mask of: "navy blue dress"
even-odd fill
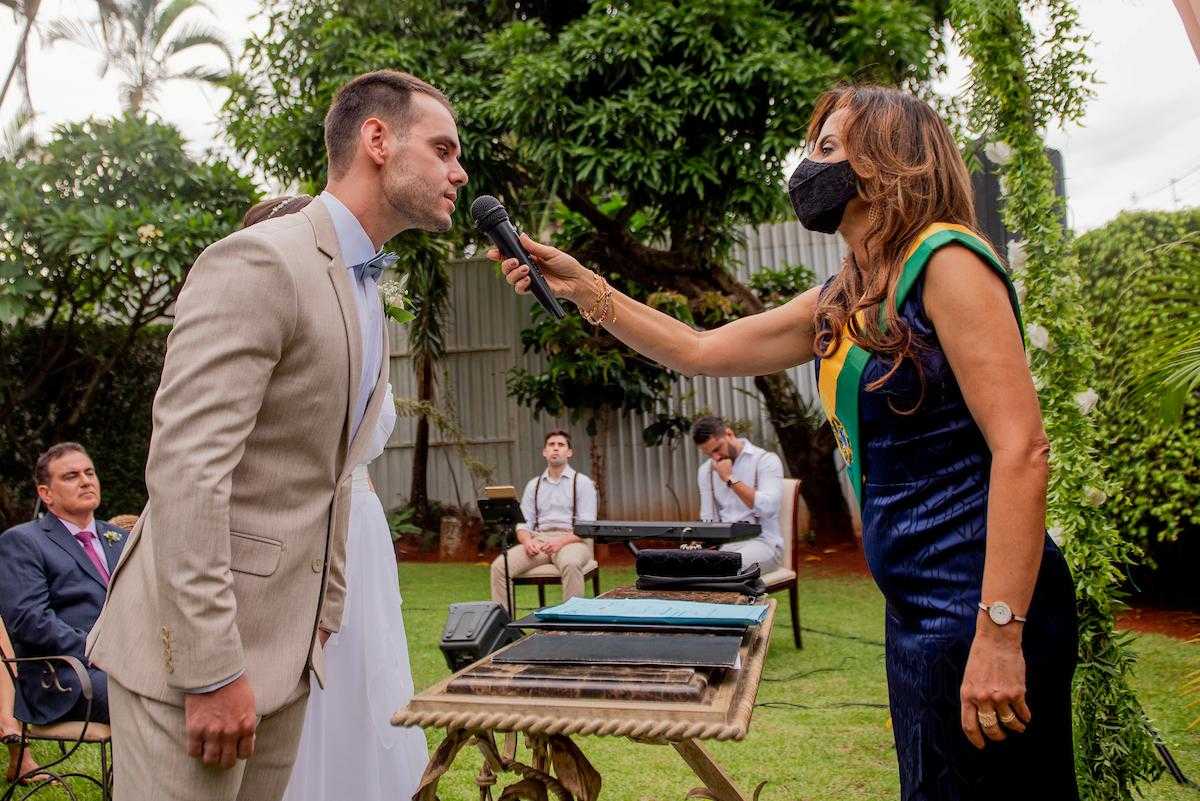
[[[991,452],[971,415],[923,305],[924,275],[919,277],[900,313],[926,347],[921,353],[926,393],[915,413],[907,414],[921,395],[915,366],[908,361],[876,392],[865,388],[888,371],[892,357],[871,356],[862,377],[859,402],[860,436],[864,480],[862,503],[863,545],[871,573],[886,599],[886,661],[890,705],[903,801],[1077,800],[1072,742],[1071,689],[1078,639],[1072,581],[1062,554],[1048,537],[1023,636],[1028,706],[1033,717],[1024,734],[1009,733],[1005,741],[976,750],[961,731],[959,693],[976,624],[984,567]]]

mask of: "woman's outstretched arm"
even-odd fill
[[[605,317],[604,327],[633,350],[685,375],[746,376],[769,374],[808,361],[813,357],[814,317],[819,288],[814,287],[780,307],[743,318],[711,331],[698,331],[678,320],[612,289],[613,314]],[[534,259],[554,294],[572,301],[582,310],[591,310],[598,296],[598,284],[593,274],[568,254],[522,235],[522,243]],[[528,267],[511,259],[501,262],[505,277],[518,293],[527,293],[530,283]],[[493,247],[487,255],[500,262],[499,253]]]

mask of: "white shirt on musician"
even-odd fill
[[[517,528],[532,532],[561,531],[573,531],[572,512],[574,508],[574,520],[589,522],[595,521],[597,514],[597,493],[593,482],[586,474],[578,474],[578,482],[575,481],[576,471],[568,464],[557,479],[551,478],[549,468],[527,483],[522,496],[521,509],[526,522]],[[577,490],[578,498],[573,496]]]
[[[755,445],[744,438],[739,438],[740,451],[732,466],[732,477],[755,489],[754,505],[750,507],[717,475],[713,474],[713,462],[705,458],[698,471],[698,486],[701,503],[700,519],[705,522],[758,522],[761,526],[761,534],[755,539],[770,547],[778,561],[783,557],[783,544],[779,519],[784,472],[780,457]]]

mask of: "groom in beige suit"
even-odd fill
[[[448,231],[458,188],[465,184],[453,111],[442,93],[403,72],[383,71],[357,77],[337,92],[324,123],[330,177],[325,191],[301,212],[264,221],[216,243],[201,254],[180,293],[158,393],[147,470],[149,502],[111,579],[107,604],[89,639],[89,658],[109,674],[116,799],[271,800],[283,795],[295,756],[308,695],[308,670],[322,682],[321,652],[325,639],[339,628],[346,588],[343,574],[350,494],[349,479],[382,404],[389,372],[384,317],[376,281],[391,257],[378,249],[403,229]]]

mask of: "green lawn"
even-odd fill
[[[882,600],[868,578],[802,576],[800,599],[803,624],[828,633],[805,631],[805,650],[796,652],[791,643],[786,596],[782,596],[759,700],[804,706],[757,709],[748,739],[740,743],[714,743],[710,749],[746,792],[765,779],[762,801],[880,799],[897,798],[898,790],[887,710],[854,704],[886,704],[882,646]],[[437,644],[449,602],[485,599],[487,582],[485,565],[405,564],[400,572],[414,676],[417,687],[425,687],[444,677],[447,671]],[[1138,640],[1140,661],[1136,684],[1142,700],[1186,774],[1200,781],[1200,733],[1184,731],[1189,715],[1177,695],[1183,674],[1200,659],[1199,648],[1159,635],[1145,635]],[[682,798],[697,783],[673,749],[608,738],[581,738],[579,744],[605,779],[602,797],[615,801],[663,801]],[[479,761],[474,752],[465,752],[440,785],[442,801],[474,801],[479,795],[473,780]],[[1146,789],[1145,798],[1157,801],[1200,799],[1200,792],[1179,787],[1167,777]],[[605,570],[602,574],[604,589],[632,581],[630,570]],[[532,609],[537,597],[533,588],[524,588],[518,603]],[[43,793],[38,798],[67,798],[64,793]],[[440,732],[430,731],[431,747],[440,740]],[[835,638],[832,632],[861,639]],[[96,798],[85,790],[79,798]]]

